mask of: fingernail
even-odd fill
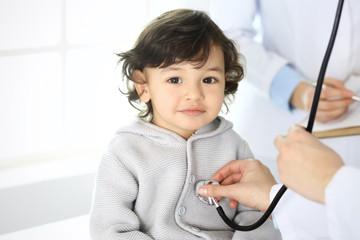
[[[205,195],[207,194],[207,190],[206,187],[200,187],[198,192],[199,194],[204,196]]]

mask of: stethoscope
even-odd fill
[[[203,180],[205,181],[200,181],[196,184],[196,188],[195,190],[197,195],[201,201],[210,205],[215,205],[218,212],[221,217],[226,224],[232,228],[236,230],[245,231],[251,231],[256,229],[259,227],[269,218],[277,204],[288,188],[284,185],[282,186],[274,198],[269,207],[263,215],[258,221],[251,225],[246,226],[242,226],[235,223],[228,218],[224,212],[218,201],[213,197],[204,197],[198,194],[198,190],[201,186],[209,184],[220,184],[214,180]],[[339,24],[344,1],[345,0],[339,0],[338,4],[334,23],[331,35],[321,67],[318,78],[311,109],[309,117],[308,124],[306,130],[311,133],[313,128],[314,123],[321,92],[325,74],[329,59],[332,51],[336,36]]]

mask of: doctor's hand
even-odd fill
[[[238,160],[230,162],[217,171],[212,178],[220,183],[220,185],[210,185],[202,186],[199,190],[199,195],[210,197],[227,197],[231,199],[230,204],[231,207],[235,208],[239,202],[248,207],[256,209],[265,212],[270,204],[270,191],[272,187],[276,182],[269,169],[258,160],[252,159],[254,160]]]
[[[336,172],[344,165],[342,160],[338,154],[322,143],[315,137],[309,133],[303,128],[298,125],[292,125],[287,136],[278,136],[275,140],[275,146],[279,151],[277,159],[279,174],[281,181],[289,188],[309,199],[317,202],[324,203],[325,193],[325,188]]]
[[[337,79],[329,78],[325,78],[323,83],[330,87],[322,89],[319,103],[315,120],[319,122],[325,122],[337,119],[339,118],[347,112],[349,105],[355,102],[351,98],[354,94],[353,92],[345,88],[343,81]],[[312,86],[304,82],[300,82],[294,91],[289,102],[295,107],[309,112],[312,104],[315,87]]]

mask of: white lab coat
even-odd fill
[[[360,181],[360,168],[347,166],[340,169],[335,175],[328,185],[325,192],[325,198],[326,206],[315,203],[308,200],[288,189],[279,202],[273,213],[273,220],[276,221],[284,240],[291,239],[303,240],[316,239],[328,239],[339,240],[360,239],[360,233],[359,229],[360,225],[358,218],[360,214],[360,188],[357,186]],[[273,187],[271,191],[271,198],[272,200],[282,185],[280,184]],[[317,224],[318,220],[327,224]]]
[[[360,239],[360,222],[358,218],[360,215],[360,190],[359,186],[360,178],[360,168],[346,166],[339,170],[328,185],[325,192],[326,210],[330,236],[334,239],[344,240],[351,239]]]
[[[269,90],[273,79],[276,74],[285,64],[289,64],[305,77],[316,81],[324,54],[329,40],[338,1],[334,0],[240,0],[212,0],[210,4],[210,14],[213,19],[224,31],[227,35],[238,43],[240,52],[245,56],[247,64],[246,80],[241,83],[234,103],[231,107],[229,117],[234,123],[234,129],[239,132],[241,136],[247,140],[256,157],[269,166],[274,175],[278,178],[276,163],[277,152],[272,143],[277,135],[285,134],[292,123],[299,123],[306,117],[306,113],[300,110],[289,112],[275,105],[269,98]],[[281,205],[281,209],[275,217],[277,221],[285,239],[330,239],[328,228],[328,215],[324,206],[307,200],[288,190],[286,200]],[[325,76],[346,80],[352,75],[360,75],[360,0],[347,0],[344,4],[341,20],[336,40]],[[359,153],[360,135],[325,139],[323,142],[338,152],[347,165],[360,167]],[[253,23],[254,17],[260,10],[262,17],[262,41],[255,41],[256,32]],[[333,198],[343,198],[334,194]],[[357,221],[348,216],[349,221]],[[360,89],[360,80],[356,89]],[[338,214],[348,214],[344,211]]]

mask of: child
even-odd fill
[[[235,232],[222,221],[215,208],[200,201],[196,194],[195,186],[198,181],[207,180],[221,167],[231,160],[253,158],[247,143],[232,130],[232,124],[218,115],[226,98],[236,92],[238,83],[243,78],[243,68],[238,62],[238,54],[234,45],[204,12],[183,9],[166,12],[151,22],[140,35],[132,50],[119,54],[123,67],[123,73],[127,80],[129,102],[140,110],[139,119],[129,126],[119,129],[104,156],[98,171],[95,195],[91,216],[91,231],[92,239],[232,239],[275,239],[280,238],[279,232],[273,228],[271,220],[253,232]],[[227,216],[244,225],[253,223],[263,214],[240,205],[236,209],[230,208],[228,200],[222,199],[222,205]]]

